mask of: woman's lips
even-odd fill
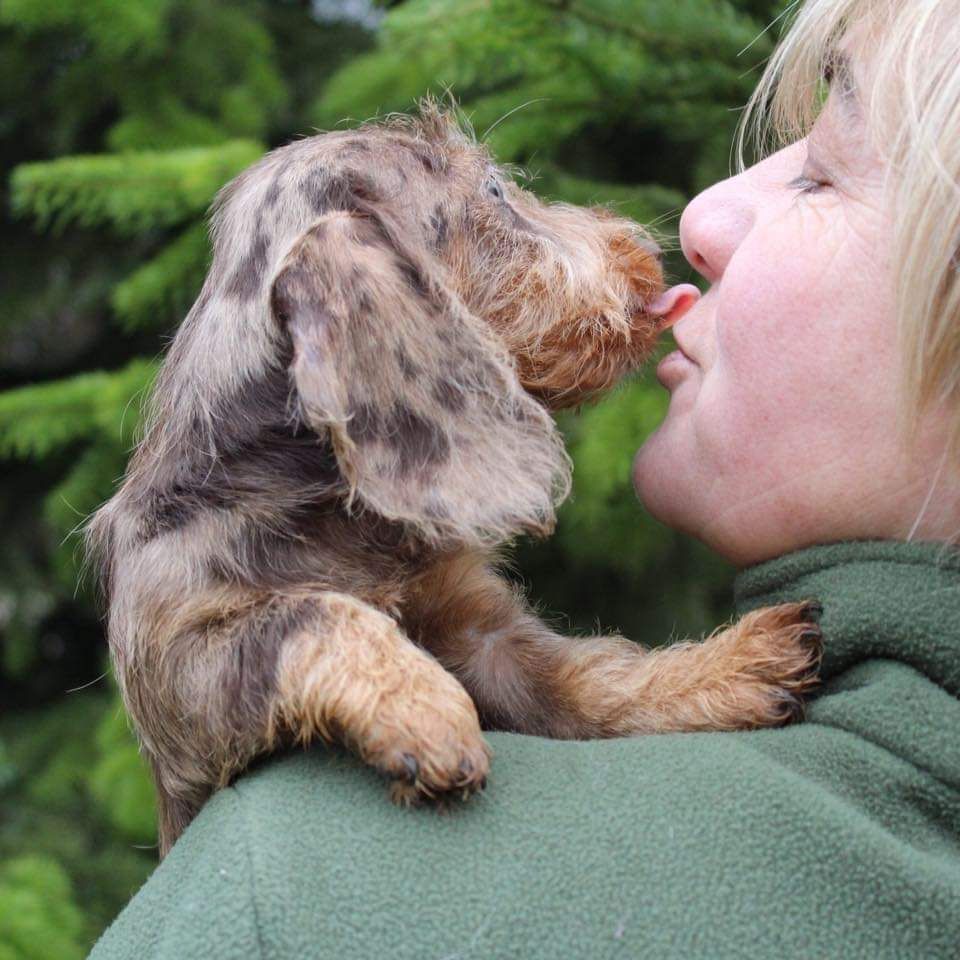
[[[697,304],[701,296],[699,290],[691,284],[680,284],[666,290],[648,305],[647,312],[652,315],[661,318],[660,330],[666,330],[674,326],[684,314]],[[678,345],[678,349],[665,356],[658,365],[656,373],[659,382],[670,391],[677,386],[697,364]]]
[[[656,369],[656,376],[659,382],[668,390],[674,389],[690,372],[696,368],[696,364],[681,350],[677,349],[667,355],[661,360]]]

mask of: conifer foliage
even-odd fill
[[[137,434],[140,404],[156,372],[158,355],[195,296],[210,260],[205,213],[217,189],[270,146],[306,129],[305,107],[342,60],[370,46],[369,29],[351,21],[317,19],[302,4],[171,0],[5,0],[0,6],[0,196],[3,204],[0,315],[0,513],[4,527],[0,553],[0,959],[45,960],[85,956],[91,942],[146,875],[155,860],[152,788],[106,673],[105,649],[75,531],[114,487]]]
[[[454,96],[478,135],[541,194],[577,203],[604,203],[646,222],[656,221],[668,245],[680,208],[699,188],[727,174],[732,127],[770,41],[761,32],[783,5],[771,0],[419,0],[374,4],[350,0],[209,0],[4,0],[0,7],[0,231],[4,252],[0,268],[0,514],[5,528],[0,563],[0,958],[78,957],[149,870],[153,857],[135,847],[153,841],[151,789],[107,678],[104,646],[74,534],[86,515],[111,493],[137,434],[141,402],[156,372],[158,356],[198,291],[210,258],[205,213],[217,189],[266,150],[298,134],[408,108],[424,93]],[[665,639],[675,623],[698,630],[717,614],[716,597],[727,576],[693,546],[644,519],[629,487],[629,459],[663,412],[663,392],[642,378],[597,407],[564,420],[576,467],[575,492],[552,543],[521,551],[520,569],[546,603],[589,629],[597,616],[646,642]]]

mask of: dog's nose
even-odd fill
[[[663,251],[660,245],[648,235],[644,233],[638,233],[636,240],[637,244],[646,252],[658,259],[662,258]]]
[[[640,225],[632,225],[632,228],[622,229],[610,240],[610,247],[617,256],[625,258],[628,269],[639,269],[644,270],[653,267],[658,268],[662,259],[662,248]]]

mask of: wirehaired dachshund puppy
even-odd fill
[[[645,359],[657,336],[657,321],[645,307],[663,290],[658,250],[640,227],[605,210],[544,203],[517,186],[446,112],[427,102],[416,117],[398,117],[304,139],[271,152],[225,187],[214,204],[212,269],[171,347],[155,387],[146,433],[115,496],[93,516],[88,532],[108,605],[108,631],[117,677],[158,786],[161,853],[165,853],[211,793],[268,751],[316,740],[344,742],[391,780],[391,793],[400,802],[468,795],[484,786],[490,760],[483,727],[563,738],[598,738],[666,731],[728,730],[781,724],[795,715],[816,674],[820,643],[815,607],[796,604],[758,611],[705,641],[649,650],[617,636],[570,639],[549,629],[496,569],[497,548],[519,534],[547,535],[569,486],[570,464],[549,411],[595,398]]]

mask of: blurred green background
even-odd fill
[[[733,126],[772,42],[764,29],[786,5],[780,0],[418,0],[380,4],[362,0],[192,2],[178,0],[1,0],[0,5],[0,245],[0,491],[0,960],[80,957],[155,865],[152,793],[109,676],[106,648],[89,587],[82,579],[78,525],[112,491],[136,435],[141,402],[163,350],[199,288],[209,258],[204,213],[217,188],[266,150],[295,136],[411,106],[420,94],[450,89],[499,159],[524,165],[541,195],[578,202],[607,203],[672,235],[686,200],[728,173]],[[730,571],[700,547],[653,522],[635,501],[628,479],[631,455],[665,410],[664,393],[649,376],[627,385],[601,404],[562,420],[576,464],[575,492],[550,543],[520,546],[514,567],[542,608],[570,628],[616,627],[645,644],[705,630],[728,615]],[[670,265],[675,280],[692,279],[675,254]]]

